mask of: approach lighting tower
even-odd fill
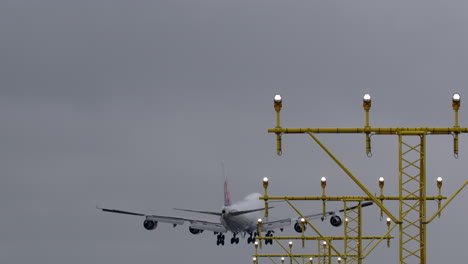
[[[453,146],[454,156],[458,158],[458,137],[460,133],[468,133],[468,127],[459,127],[458,112],[462,98],[457,93],[452,95],[452,105],[454,112],[454,125],[450,127],[370,127],[369,114],[373,100],[369,94],[365,94],[362,101],[365,112],[365,127],[347,128],[285,128],[281,126],[280,117],[283,100],[279,94],[274,96],[274,108],[276,112],[276,128],[270,128],[267,132],[276,134],[277,154],[282,155],[282,145],[281,141],[283,134],[308,134],[335,162],[366,195],[361,197],[314,197],[276,197],[268,196],[266,190],[264,196],[259,198],[265,200],[265,212],[270,200],[286,200],[289,204],[289,200],[345,200],[373,201],[387,217],[388,232],[398,225],[399,229],[399,246],[400,264],[407,264],[412,263],[427,264],[426,255],[427,243],[426,238],[427,226],[455,197],[468,183],[467,180],[443,205],[441,201],[446,199],[440,192],[442,184],[442,178],[438,178],[436,183],[439,190],[439,196],[427,196],[426,191],[427,182],[426,175],[426,137],[430,135],[453,135]],[[314,134],[365,134],[365,152],[370,158],[372,153],[371,142],[371,135],[398,135],[399,150],[398,151],[399,179],[398,196],[384,196],[382,192],[379,196],[373,195],[325,146]],[[438,200],[438,210],[428,219],[426,208],[427,200]],[[391,213],[383,203],[384,200],[397,201],[399,205],[398,213]],[[384,179],[380,178],[379,183],[382,191]],[[389,227],[393,221],[393,227]],[[349,263],[346,259],[345,263]]]

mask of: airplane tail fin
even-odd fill
[[[229,206],[231,205],[230,190],[229,192],[228,180],[227,175],[225,170],[224,161],[222,161],[222,168],[225,179],[224,184],[224,206]]]

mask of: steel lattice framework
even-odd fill
[[[268,200],[283,200],[296,210],[299,216],[304,217],[291,203],[292,200],[321,200],[323,204],[323,211],[325,215],[325,201],[343,201],[345,218],[344,237],[327,237],[319,233],[317,229],[307,220],[303,223],[309,226],[319,235],[315,237],[305,237],[303,233],[302,237],[273,237],[278,242],[282,239],[318,240],[318,254],[294,255],[282,246],[288,254],[284,254],[299,263],[296,258],[304,260],[309,257],[317,257],[319,263],[331,264],[333,258],[337,258],[339,263],[343,260],[346,264],[351,263],[361,264],[363,260],[379,243],[385,239],[389,242],[391,238],[390,233],[397,225],[399,232],[399,263],[404,264],[416,263],[427,264],[426,256],[427,244],[426,238],[427,226],[459,193],[468,184],[467,180],[446,202],[442,203],[447,197],[441,195],[442,178],[437,178],[438,196],[427,196],[426,189],[427,184],[426,173],[426,139],[428,135],[442,134],[454,136],[454,155],[458,158],[458,136],[462,133],[468,133],[468,128],[458,126],[458,112],[460,105],[460,94],[454,94],[452,98],[452,106],[454,110],[454,127],[370,127],[369,122],[369,111],[371,107],[371,97],[367,93],[363,98],[363,105],[365,112],[365,126],[354,128],[282,128],[280,122],[280,111],[282,107],[282,99],[280,95],[276,95],[274,99],[274,107],[276,111],[276,128],[269,128],[267,132],[276,134],[277,150],[278,155],[282,154],[281,138],[283,134],[308,134],[335,162],[367,196],[325,196],[325,185],[322,183],[323,192],[321,196],[314,197],[268,196],[267,191],[268,183],[264,181],[265,195],[261,197],[265,202],[265,212],[267,217]],[[397,135],[399,144],[398,158],[399,168],[399,192],[397,196],[383,196],[383,178],[379,179],[380,196],[375,196],[335,157],[315,135],[320,133],[348,134],[353,133],[366,135],[366,153],[371,157],[371,135]],[[362,237],[362,201],[372,201],[381,209],[381,216],[387,215],[387,232],[381,236],[367,237]],[[438,200],[438,210],[428,219],[426,208],[427,200]],[[383,200],[398,201],[399,207],[398,214],[394,214],[383,205]],[[335,240],[344,240],[344,252],[340,252],[331,244]],[[349,211],[347,205],[349,201],[360,202],[358,206]],[[272,257],[282,255],[259,255],[257,251],[254,258],[268,257],[273,261]],[[363,246],[363,239],[373,239],[367,246]],[[258,239],[269,239],[260,235]],[[372,244],[376,239],[377,243]],[[364,252],[367,248],[368,252]]]

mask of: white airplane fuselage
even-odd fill
[[[253,193],[248,195],[243,199],[233,204],[222,208],[222,214],[220,218],[221,224],[228,230],[235,233],[244,232],[251,232],[256,230],[257,228],[258,219],[264,217],[264,211],[257,211],[249,213],[237,215],[232,215],[231,213],[242,211],[252,210],[259,209],[264,207],[264,202],[258,198],[262,196],[262,195],[258,193]]]

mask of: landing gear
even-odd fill
[[[268,245],[268,244],[272,245],[273,241],[273,239],[265,239],[265,244]],[[274,231],[268,231],[265,236],[268,237],[273,237],[273,235]]]
[[[247,242],[248,244],[253,243],[254,243],[256,239],[255,239],[258,234],[256,233],[258,232],[253,232],[255,233],[249,233],[250,235],[247,240]]]
[[[220,245],[224,245],[224,241],[225,237],[222,233],[219,233],[217,236],[217,243],[218,247]]]
[[[231,244],[235,244],[233,243],[238,244],[239,242],[239,238],[238,238],[236,233],[234,233],[232,238],[231,239]]]

